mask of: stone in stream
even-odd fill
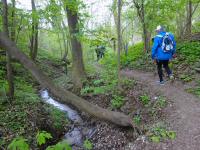
[[[81,129],[75,128],[73,130],[65,134],[65,138],[64,142],[65,140],[68,144],[73,145],[82,146],[83,144],[83,136],[80,130]]]

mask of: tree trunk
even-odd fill
[[[8,95],[10,99],[13,99],[14,95],[14,90],[13,75],[11,63],[11,55],[9,51],[7,49],[6,53],[7,65],[6,64],[7,72],[7,77],[9,88]],[[3,21],[3,30],[6,34],[7,37],[9,37],[8,24],[8,11],[7,0],[2,0],[3,8],[3,13],[2,17]]]
[[[113,0],[112,7],[112,9],[113,17],[116,29],[117,30],[118,26],[117,28],[118,24],[118,20],[117,7],[117,3],[118,5],[117,0]],[[116,39],[115,37],[113,41],[113,48],[115,53],[117,48],[115,47],[117,47],[115,39]],[[114,36],[116,37],[116,35]]]
[[[149,51],[150,47],[150,40],[148,35],[149,35],[147,28],[147,26],[145,18],[145,11],[144,4],[144,0],[142,0],[141,9],[141,13],[140,17],[141,15],[141,20],[143,28],[143,34],[144,48],[144,52],[147,53]]]
[[[146,25],[143,21],[143,35],[144,49],[145,54],[148,50],[148,33],[146,29]]]
[[[133,1],[133,2],[137,10],[137,13],[139,17],[141,24],[142,22],[143,36],[144,48],[144,52],[147,53],[150,48],[150,38],[148,36],[149,32],[148,34],[146,19],[145,21],[145,11],[144,4],[144,0],[141,1],[141,5],[138,1],[134,0]]]
[[[121,88],[120,81],[121,80],[120,75],[120,55],[122,44],[121,28],[121,11],[122,5],[121,4],[121,0],[118,0],[118,13],[117,28],[118,42],[118,88],[120,89]]]
[[[187,16],[186,27],[185,36],[190,36],[191,35],[192,25],[192,0],[189,0],[187,6]]]
[[[66,37],[68,36],[64,34],[66,33],[62,31],[60,32],[62,32],[63,42],[65,54],[67,57],[68,53],[68,46],[66,40],[67,39],[68,40]],[[62,23],[63,29],[67,30],[66,29],[66,27],[64,21],[62,19]]]
[[[36,10],[35,1],[33,0],[31,0],[32,10],[32,33],[30,43],[31,41],[30,52],[30,56],[32,60],[35,60],[37,56],[38,48],[38,19],[36,15]]]
[[[20,19],[20,23],[18,23],[18,27],[16,32],[16,36],[15,43],[18,43],[18,40],[20,32],[22,29],[22,24],[23,16],[21,16]]]
[[[74,9],[67,6],[66,7],[67,15],[69,30],[71,43],[72,49],[71,48],[72,54],[72,73],[73,81],[76,89],[77,87],[78,89],[82,87],[82,79],[84,79],[86,75],[83,60],[82,47],[80,42],[77,37],[79,32],[78,21],[78,12],[75,10],[71,10]]]
[[[176,25],[177,25],[176,29],[178,37],[178,39],[183,40],[184,39],[185,29],[186,28],[185,25],[185,17],[186,19],[184,11],[179,11],[181,12],[178,11],[176,15]]]
[[[48,89],[54,96],[58,98],[58,99],[61,103],[70,104],[76,107],[82,111],[84,111],[97,118],[111,122],[121,126],[130,126],[135,127],[132,122],[132,121],[129,116],[123,114],[118,112],[114,112],[100,107],[92,104],[85,100],[64,89],[57,86],[39,69],[38,68],[35,63],[31,60],[23,53],[19,50],[17,48],[14,42],[13,42],[3,35],[3,33],[0,33],[0,45],[11,53],[13,57],[19,61],[24,67],[30,71],[33,76],[43,87]]]
[[[15,11],[16,7],[15,9],[16,1],[14,0],[12,0],[12,12],[11,16],[12,20],[11,18],[12,22],[11,29],[11,40],[14,41],[15,41],[16,32],[15,28],[16,30],[16,26],[15,15]]]

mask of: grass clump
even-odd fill
[[[121,107],[122,105],[123,107],[124,102],[124,98],[120,96],[116,95],[114,95],[112,101],[111,99],[111,104],[112,108],[116,108],[116,109]]]
[[[152,142],[154,142],[158,143],[164,140],[171,139],[169,140],[174,140],[176,137],[176,133],[175,131],[167,130],[166,126],[165,125],[157,124],[155,126],[151,128],[148,134],[148,136]]]
[[[92,150],[93,146],[92,142],[90,140],[87,139],[84,141],[84,145],[83,146],[85,150]]]
[[[46,107],[46,111],[50,114],[50,117],[52,121],[53,128],[57,129],[58,130],[62,129],[66,126],[65,125],[69,123],[68,119],[67,121],[67,115],[66,117],[65,113],[54,107],[49,105],[49,106]]]
[[[147,106],[148,105],[150,101],[150,97],[146,94],[143,95],[139,97],[141,98],[139,98],[143,105]]]

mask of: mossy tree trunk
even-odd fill
[[[80,41],[78,38],[79,31],[80,31],[78,23],[78,6],[75,5],[79,5],[75,3],[79,3],[75,0],[72,1],[75,2],[74,8],[67,4],[65,10],[66,8],[68,22],[70,37],[71,43],[72,49],[71,47],[72,57],[72,73],[73,81],[76,89],[77,87],[78,89],[82,87],[82,79],[84,79],[86,75],[83,61],[82,46]]]

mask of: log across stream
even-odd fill
[[[82,147],[84,139],[90,139],[94,135],[96,130],[95,127],[88,127],[86,122],[85,124],[83,120],[80,116],[77,111],[74,110],[68,106],[60,103],[52,98],[49,94],[48,90],[41,90],[40,93],[40,95],[42,99],[45,103],[49,104],[64,112],[66,115],[66,119],[71,121],[74,125],[71,128],[65,135],[63,139],[64,140],[66,140],[69,144],[73,146],[77,146]]]
[[[4,49],[8,50],[12,57],[19,61],[27,70],[29,70],[32,75],[38,82],[42,87],[46,88],[50,91],[52,95],[58,98],[58,101],[64,104],[69,104],[75,107],[81,111],[81,112],[85,112],[89,114],[90,116],[95,117],[101,120],[111,122],[120,126],[138,128],[137,125],[133,124],[131,117],[120,112],[111,111],[107,109],[102,108],[98,106],[88,102],[88,101],[76,95],[69,91],[58,86],[53,83],[49,77],[44,74],[34,62],[21,51],[17,48],[16,44],[9,39],[4,33],[0,33],[0,47],[4,48]]]

